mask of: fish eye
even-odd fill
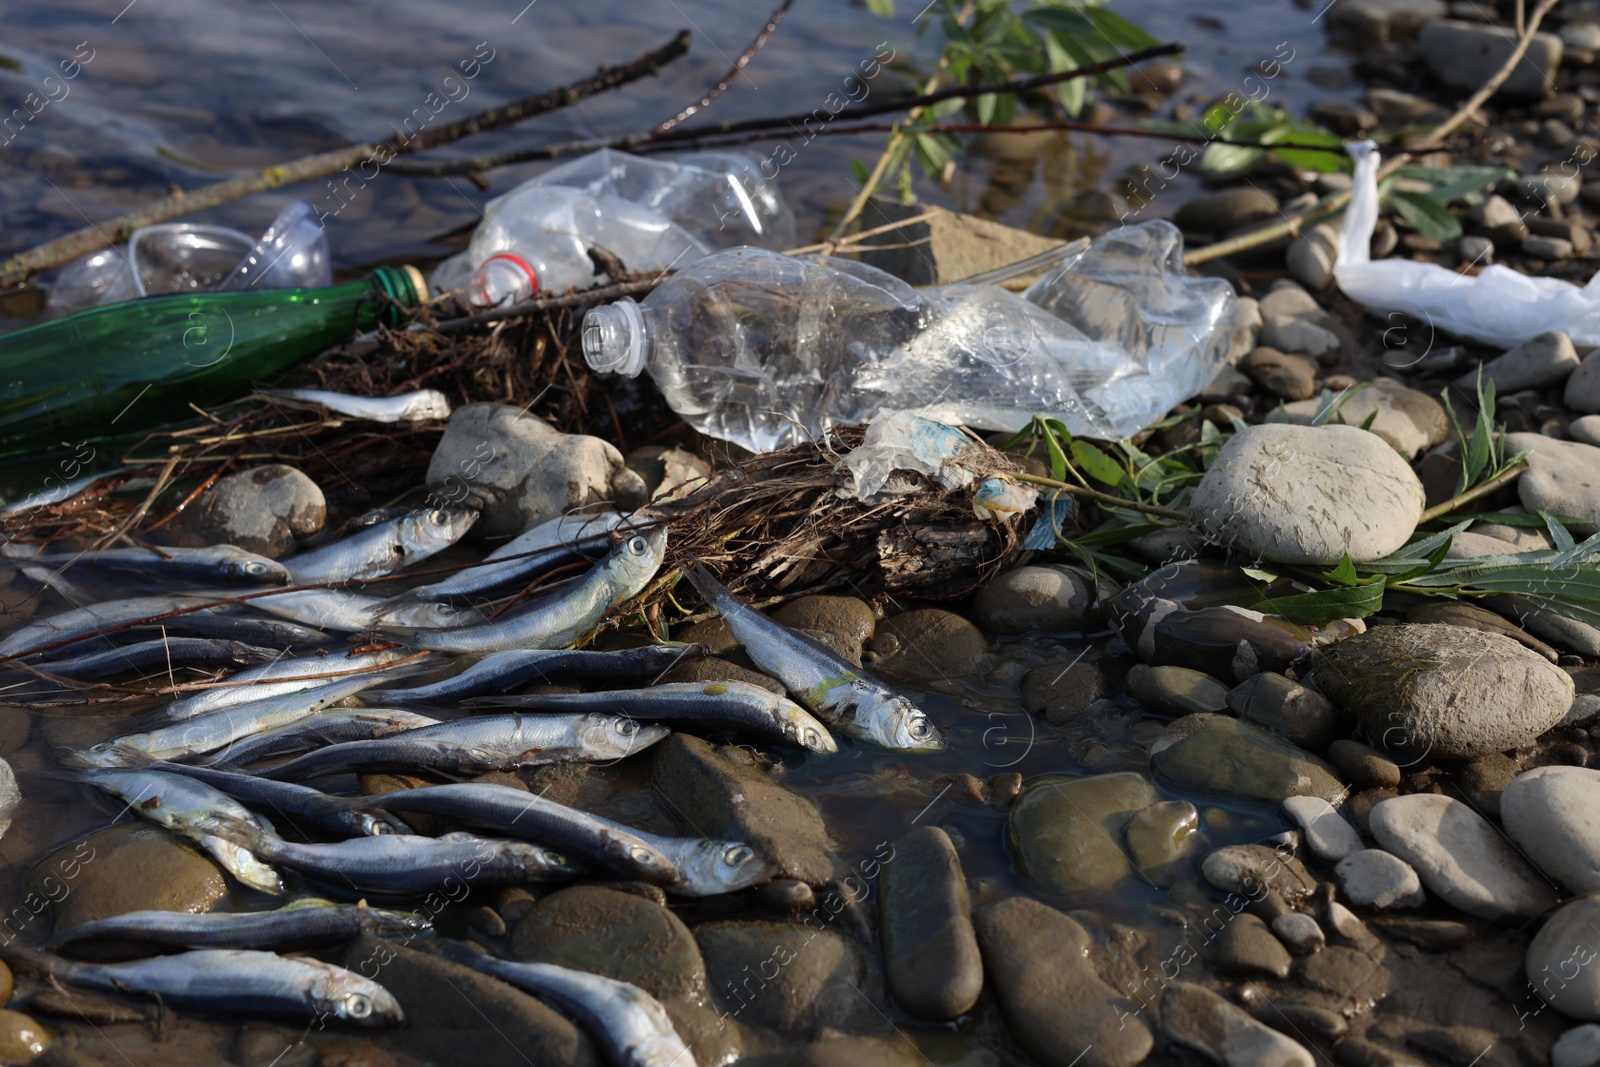
[[[429,513],[428,520],[431,524],[442,526],[447,524],[449,520],[449,513],[442,509],[434,509]]]
[[[643,864],[648,864],[653,862],[655,858],[652,852],[647,848],[643,846],[632,846],[628,853],[631,860],[636,863]]]
[[[364,1019],[372,1013],[373,1008],[371,999],[364,994],[358,993],[352,993],[346,997],[343,1003],[343,1012],[345,1016],[354,1019]]]
[[[820,742],[820,736],[814,728],[806,727],[800,731],[799,739],[802,745],[809,748],[817,746]]]
[[[540,857],[544,864],[553,868],[562,868],[568,866],[568,862],[564,855],[555,852],[546,850],[541,852]]]
[[[636,555],[644,555],[648,550],[648,542],[641,536],[636,535],[630,539],[627,546],[628,551]]]
[[[748,845],[736,844],[727,848],[723,854],[724,861],[730,866],[739,867],[749,862],[755,858],[755,853]]]
[[[640,727],[638,722],[630,719],[620,719],[616,724],[616,729],[618,733],[625,737],[630,738],[639,732]]]
[[[250,561],[245,564],[245,572],[252,575],[259,575],[269,573],[270,567],[266,564],[259,561]]]
[[[928,720],[922,716],[911,720],[907,727],[909,735],[914,739],[921,740],[931,735],[932,727]]]

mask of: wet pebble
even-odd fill
[[[1504,789],[1500,799],[1500,815],[1507,835],[1538,868],[1575,894],[1600,892],[1600,771],[1570,766],[1545,766],[1517,775]]]
[[[775,781],[761,769],[738,764],[717,753],[707,741],[677,732],[652,748],[651,785],[676,813],[698,832],[744,843],[776,862],[778,876],[798,879],[814,886],[826,884],[833,875],[832,840],[814,801]]]
[[[1534,652],[1504,636],[1443,624],[1403,624],[1379,627],[1318,650],[1314,672],[1316,686],[1346,712],[1358,718],[1370,742],[1410,756],[1463,759],[1526,745],[1562,719],[1572,705],[1572,678]]]
[[[1241,716],[1301,747],[1314,752],[1324,751],[1335,737],[1340,725],[1338,713],[1326,697],[1277,673],[1265,672],[1247,679],[1227,694],[1227,705]]]
[[[1039,631],[1056,632],[1076,629],[1096,602],[1096,590],[1077,570],[1063,566],[1023,566],[993,577],[979,589],[973,600],[973,613],[984,631],[995,634],[1019,634]]]
[[[1008,817],[1008,839],[1020,873],[1045,891],[1066,894],[1108,887],[1134,875],[1134,868],[1119,842],[1134,814],[1159,800],[1153,786],[1142,774],[1123,772],[1075,778],[1067,775],[1045,775],[1029,780]]]
[[[1529,865],[1497,829],[1463,802],[1439,794],[1413,794],[1384,801],[1373,809],[1370,818],[1371,831],[1383,848],[1411,864],[1431,892],[1455,908],[1492,921],[1515,921],[1535,917],[1552,905],[1557,897],[1543,877]]]
[[[1132,1067],[1146,1059],[1154,1043],[1145,1021],[1128,1009],[1128,1002],[1102,980],[1088,957],[1092,942],[1083,925],[1038,901],[1013,896],[978,909],[973,918],[988,980],[1014,1037],[1043,1067]]]
[[[988,643],[980,629],[964,617],[943,609],[917,609],[889,617],[880,625],[868,648],[876,656],[873,667],[901,676],[921,680],[961,677],[975,673],[982,667],[988,652]]]
[[[1240,913],[1228,923],[1217,938],[1214,965],[1219,973],[1230,977],[1249,978],[1262,976],[1286,980],[1292,968],[1292,960],[1289,953],[1263,920],[1249,913]]]
[[[27,879],[31,894],[55,904],[55,919],[58,929],[132,911],[152,909],[186,912],[208,912],[225,894],[229,886],[220,868],[209,857],[161,829],[146,824],[124,823],[95,833],[75,843],[66,845],[34,866]]]
[[[1251,351],[1240,361],[1238,368],[1269,393],[1288,400],[1301,401],[1316,395],[1317,366],[1314,361],[1303,356],[1285,353],[1270,347],[1262,346]]]
[[[1137,664],[1128,671],[1127,680],[1128,689],[1148,710],[1156,714],[1180,716],[1192,713],[1222,711],[1228,707],[1228,689],[1209,675],[1183,667]]]
[[[922,827],[895,841],[892,858],[883,865],[879,880],[881,924],[888,989],[898,1005],[913,1017],[941,1023],[970,1011],[981,991],[983,978],[982,963],[971,921],[967,888],[959,857],[947,833],[936,827]]]
[[[1219,714],[1197,714],[1175,720],[1151,748],[1152,764],[1159,775],[1181,788],[1196,788],[1222,796],[1274,805],[1291,796],[1318,796],[1331,802],[1345,793],[1333,769],[1314,756],[1252,724]]]
[[[1362,848],[1360,836],[1349,822],[1324,799],[1317,797],[1298,796],[1284,799],[1282,809],[1300,829],[1307,846],[1315,856],[1327,863],[1335,864]]]
[[[1358,562],[1380,558],[1399,548],[1413,533],[1425,502],[1422,486],[1408,464],[1381,438],[1352,426],[1305,427],[1263,423],[1238,432],[1221,448],[1195,491],[1189,508],[1195,525],[1210,541],[1272,562],[1334,565],[1346,554]]]
[[[1271,890],[1292,906],[1307,898],[1316,888],[1316,881],[1299,861],[1291,855],[1260,845],[1230,845],[1215,850],[1207,855],[1201,865],[1201,871],[1207,882],[1219,890],[1255,899],[1260,897],[1264,889]]]
[[[211,486],[184,514],[180,524],[185,539],[204,544],[230,544],[274,559],[293,551],[298,539],[318,533],[326,523],[327,513],[324,494],[315,482],[298,469],[285,465],[267,465],[227,475]]]
[[[706,988],[706,970],[696,941],[682,921],[666,907],[632,894],[601,887],[580,885],[564,889],[541,899],[512,929],[511,956],[519,961],[549,963],[580,969],[631,983],[658,997],[676,996],[693,1000],[703,996]]]
[[[1043,716],[1050,723],[1059,725],[1077,716],[1107,693],[1107,680],[1098,665],[1080,660],[1049,661],[1030,670],[1021,681],[1022,704],[1030,713]]]
[[[1525,959],[1525,971],[1529,985],[1540,998],[1569,1018],[1584,1022],[1600,1021],[1600,967],[1595,964],[1600,948],[1600,898],[1581,897],[1564,905],[1548,918],[1529,943]]]
[[[1391,787],[1398,785],[1402,776],[1399,766],[1370,747],[1358,741],[1348,740],[1339,740],[1332,743],[1328,750],[1328,757],[1340,773],[1348,777],[1352,784],[1360,788]]]
[[[877,1009],[858,992],[865,974],[865,960],[859,947],[838,933],[811,923],[719,922],[697,926],[695,935],[705,959],[710,989],[723,1011],[745,1023],[768,1026],[785,1033],[813,1036],[825,1026],[848,1030],[878,1016]]]
[[[1590,1023],[1567,1030],[1551,1047],[1551,1067],[1600,1067],[1600,1025]]]
[[[1161,1027],[1168,1039],[1226,1067],[1315,1067],[1311,1053],[1295,1040],[1258,1022],[1243,1010],[1205,987],[1191,982],[1175,982],[1166,990],[1161,1003]]]
[[[8,1065],[21,1065],[31,1062],[44,1053],[52,1044],[50,1035],[37,1021],[22,1013],[0,1008],[0,1061]]]
[[[1180,800],[1159,801],[1138,811],[1128,823],[1126,834],[1128,853],[1139,872],[1156,886],[1172,885],[1184,872],[1198,839],[1199,813],[1191,802]]]
[[[1346,897],[1353,905],[1378,909],[1420,907],[1426,899],[1420,879],[1415,869],[1397,856],[1382,849],[1361,849],[1348,855],[1336,865],[1335,874]]]
[[[832,635],[844,644],[854,648],[858,661],[862,646],[875,633],[876,623],[871,607],[865,602],[854,597],[817,595],[798,598],[777,608],[771,615],[775,620],[790,628]]]
[[[1314,917],[1303,912],[1290,912],[1273,918],[1270,930],[1296,955],[1307,955],[1320,950],[1326,943],[1326,936]]]

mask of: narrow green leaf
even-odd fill
[[[1385,582],[1381,577],[1356,585],[1268,599],[1255,605],[1255,610],[1279,616],[1298,623],[1314,625],[1347,618],[1362,618],[1382,610]]]
[[[1095,480],[1112,487],[1120,486],[1126,479],[1126,475],[1119,463],[1085,440],[1072,440],[1071,445],[1072,457],[1082,471]]]
[[[1462,229],[1459,221],[1449,209],[1427,195],[1407,190],[1394,190],[1390,193],[1389,200],[1399,214],[1414,226],[1419,233],[1442,243],[1454,241],[1462,235]]]
[[[1267,152],[1261,148],[1236,146],[1220,142],[1213,142],[1207,146],[1201,157],[1199,168],[1201,174],[1208,178],[1215,179],[1246,173],[1266,159]]]
[[[1338,565],[1330,571],[1324,572],[1321,576],[1327,581],[1342,586],[1355,585],[1359,579],[1355,566],[1348,553],[1344,553]]]
[[[1066,481],[1068,463],[1066,455],[1055,433],[1047,431],[1043,436],[1050,459],[1052,478],[1058,481]]]

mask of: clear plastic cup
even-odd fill
[[[171,223],[144,227],[134,232],[129,241],[128,256],[134,271],[137,296],[208,291],[216,289],[250,250],[255,241],[248,235],[225,227],[188,223]]]

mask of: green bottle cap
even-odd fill
[[[398,326],[400,322],[399,310],[416,307],[428,299],[428,293],[425,281],[420,271],[412,266],[406,265],[401,267],[379,266],[372,275],[372,281],[381,291],[399,306],[387,308],[387,325]]]

